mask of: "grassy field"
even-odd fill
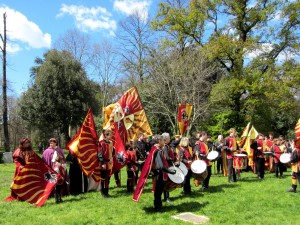
[[[203,192],[198,188],[194,187],[192,182],[192,194],[188,196],[181,195],[182,189],[176,189],[170,193],[172,203],[163,203],[165,213],[155,213],[153,209],[153,193],[151,193],[151,179],[149,179],[143,195],[138,203],[132,201],[132,194],[127,193],[126,188],[126,170],[121,171],[122,187],[116,188],[114,180],[112,176],[110,187],[111,198],[102,198],[99,192],[90,192],[76,196],[65,196],[62,204],[55,204],[54,199],[49,199],[43,207],[36,207],[26,202],[0,202],[0,224],[33,224],[57,225],[62,224],[102,224],[106,225],[113,224],[128,224],[132,225],[139,224],[160,224],[167,225],[192,224],[181,220],[173,219],[171,216],[184,212],[191,212],[197,215],[203,215],[210,218],[209,224],[259,224],[270,225],[278,224],[282,225],[287,224],[299,224],[300,218],[299,201],[300,203],[300,193],[289,193],[285,191],[290,188],[291,184],[290,169],[288,169],[283,178],[275,178],[273,173],[267,173],[264,180],[257,180],[255,176],[252,172],[242,172],[242,180],[235,183],[228,183],[227,178],[220,175],[212,175],[209,190]],[[3,199],[10,195],[10,186],[13,176],[15,168],[14,164],[0,164],[0,198]]]

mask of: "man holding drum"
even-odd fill
[[[212,162],[210,162],[207,158],[207,156],[209,152],[207,142],[206,144],[207,138],[207,132],[205,131],[201,131],[199,140],[195,143],[194,152],[195,155],[198,156],[204,160],[207,165],[207,177],[203,180],[202,185],[202,191],[206,190],[209,186],[210,176],[211,178],[211,172]]]
[[[170,134],[168,133],[163,133],[162,135],[164,140],[163,153],[163,155],[167,162],[169,167],[172,166],[175,159],[175,155],[172,148],[170,146]],[[169,191],[164,190],[164,201],[165,201],[169,203],[171,202],[169,194]]]

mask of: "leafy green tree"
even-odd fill
[[[243,128],[249,120],[253,120],[259,124],[263,130],[271,129],[275,119],[285,113],[289,119],[284,119],[284,125],[277,124],[276,128],[282,126],[287,129],[287,124],[293,120],[295,115],[295,100],[291,91],[296,85],[291,88],[286,81],[280,84],[285,85],[282,92],[277,92],[279,101],[280,109],[274,107],[267,110],[278,110],[278,115],[267,113],[264,109],[273,106],[269,93],[274,90],[268,89],[268,83],[272,82],[273,86],[278,87],[277,78],[283,72],[276,69],[280,64],[280,58],[284,53],[288,56],[293,55],[299,55],[299,14],[300,4],[296,1],[291,2],[267,0],[250,1],[222,0],[168,0],[160,4],[156,19],[152,23],[154,30],[165,31],[168,35],[165,40],[172,40],[172,47],[182,46],[183,36],[185,41],[184,49],[188,46],[198,46],[210,62],[218,62],[223,72],[222,80],[214,85],[210,96],[213,118],[223,119],[222,126],[224,130],[234,127]],[[212,126],[220,122],[212,119]],[[284,102],[288,102],[289,108],[283,107]],[[293,76],[293,83],[297,82]]]
[[[92,107],[93,111],[95,114],[99,113],[99,105],[95,97],[95,92],[97,85],[93,83],[87,78],[86,74],[81,65],[69,52],[65,51],[51,50],[44,54],[44,59],[37,58],[36,62],[38,65],[32,68],[32,83],[28,90],[22,94],[20,104],[20,113],[23,119],[29,122],[32,127],[42,130],[46,128],[53,134],[55,131],[58,135],[63,134],[67,142],[70,139],[69,134],[69,127],[75,127],[81,124],[89,107]]]

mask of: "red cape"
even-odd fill
[[[137,183],[136,188],[133,195],[133,201],[139,201],[139,199],[144,189],[145,185],[147,181],[147,179],[151,170],[153,161],[154,159],[154,153],[159,149],[155,146],[153,146],[147,157],[139,178]]]

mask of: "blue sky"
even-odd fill
[[[30,75],[30,68],[35,65],[33,60],[37,57],[43,57],[43,54],[49,50],[57,39],[68,31],[75,28],[88,34],[93,38],[97,38],[98,42],[101,37],[106,38],[113,37],[118,28],[118,22],[123,19],[137,9],[145,12],[145,15],[153,15],[156,10],[159,0],[67,0],[63,1],[55,0],[31,0],[27,1],[13,0],[2,0],[0,4],[0,33],[3,34],[3,13],[6,12],[7,16],[7,36],[8,40],[7,47],[7,75],[9,95],[13,95],[18,96],[27,89]]]

